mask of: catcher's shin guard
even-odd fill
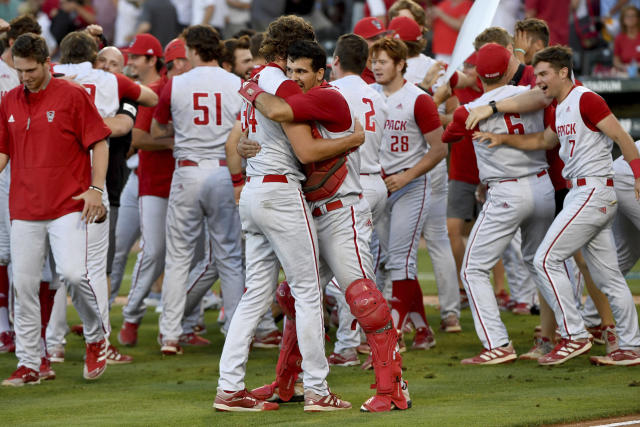
[[[392,291],[391,306],[393,314],[393,318],[398,320],[395,323],[397,329],[400,330],[405,326],[412,308],[412,300],[415,296],[413,294],[413,285],[411,280],[407,279],[408,280],[398,280],[392,282]]]
[[[276,381],[278,385],[279,395],[280,399],[285,402],[290,400],[294,394],[296,381],[299,375],[302,371],[301,367],[302,357],[298,345],[296,330],[296,324],[295,320],[287,318],[285,322],[279,357],[276,369]]]
[[[408,402],[402,387],[406,384],[402,381],[401,357],[397,349],[398,335],[393,323],[387,303],[373,281],[368,279],[361,279],[352,283],[347,289],[345,295],[351,311],[365,332],[371,351],[376,379],[377,394],[365,403],[362,410],[375,411],[385,411],[393,409],[408,409]]]
[[[51,316],[56,290],[49,290],[50,283],[42,281],[40,284],[39,298],[40,302],[41,314],[41,336],[44,340],[46,337],[46,330]]]
[[[283,313],[291,319],[295,319],[296,315],[295,310],[295,300],[291,293],[291,291],[287,281],[282,281],[276,290],[276,299],[281,308]]]

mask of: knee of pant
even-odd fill
[[[345,294],[346,299],[352,313],[356,318],[366,334],[383,328],[388,325],[391,320],[391,315],[387,303],[382,294],[377,288],[376,283],[369,279],[360,279],[350,284]]]
[[[276,299],[282,310],[285,315],[292,319],[295,319],[295,300],[291,293],[291,291],[287,281],[283,281],[278,287],[276,291]]]
[[[544,270],[545,258],[545,252],[541,251],[537,251],[534,257],[533,261],[533,265],[537,272],[543,272]]]
[[[67,285],[77,285],[81,283],[82,281],[86,276],[80,271],[69,270],[67,271],[63,271],[59,274],[64,278]]]

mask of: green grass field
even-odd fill
[[[476,354],[481,348],[473,327],[472,315],[467,308],[462,315],[463,333],[454,335],[436,331],[437,347],[428,351],[404,353],[405,377],[409,382],[413,409],[384,414],[362,414],[356,408],[372,394],[369,385],[374,381],[372,371],[364,372],[357,367],[333,368],[328,379],[332,390],[354,405],[353,410],[326,414],[303,414],[303,403],[284,404],[277,412],[251,414],[217,413],[212,408],[218,376],[218,363],[223,341],[216,322],[217,312],[211,310],[205,315],[208,332],[204,335],[214,343],[206,348],[187,348],[183,356],[163,358],[155,341],[157,332],[157,315],[149,310],[140,329],[138,347],[124,350],[136,358],[132,365],[111,366],[99,380],[90,383],[82,378],[84,347],[80,338],[69,334],[65,363],[53,365],[58,378],[35,387],[0,388],[0,425],[119,425],[123,426],[180,425],[330,425],[335,423],[354,425],[501,426],[550,424],[640,413],[640,366],[629,368],[590,366],[587,357],[580,357],[557,367],[540,367],[534,362],[518,362],[504,366],[486,367],[461,366],[459,360]],[[247,388],[253,388],[273,380],[278,350],[255,349],[251,354],[247,374]],[[539,319],[534,316],[517,316],[507,313],[503,317],[518,353],[526,352],[532,344],[531,334]],[[420,258],[422,284],[426,294],[436,294],[427,255],[421,249]],[[0,373],[5,378],[15,369],[15,356],[0,354]],[[113,342],[122,322],[121,305],[112,310]],[[640,265],[637,265],[629,281],[633,294],[640,295]],[[427,306],[427,315],[434,328],[439,324],[439,315],[435,308]],[[76,311],[69,309],[69,324],[78,322]],[[605,348],[595,345],[590,354],[602,354]],[[122,295],[128,291],[128,282],[123,284]],[[133,256],[128,269],[130,275]]]

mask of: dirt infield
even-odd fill
[[[640,425],[640,413],[621,417],[616,417],[606,418],[590,421],[584,421],[575,423],[565,424],[554,424],[550,427],[583,427],[608,426],[612,427],[617,426],[627,426]]]

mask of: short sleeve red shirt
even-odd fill
[[[476,158],[472,140],[470,135],[466,134],[461,141],[450,145],[449,179],[453,180],[460,181],[476,185],[480,182]],[[466,104],[476,99],[482,95],[482,90],[476,90],[472,87],[460,89],[454,90],[454,95],[459,98],[460,104]]]
[[[175,161],[173,157],[173,152],[170,148],[166,150],[151,151],[141,150],[138,151],[139,159],[138,173],[139,183],[139,196],[152,196],[168,198],[169,196],[172,177],[175,166]],[[150,132],[151,124],[155,108],[140,106],[134,127],[146,132]],[[166,79],[161,79],[148,86],[160,96],[163,88],[166,83]]]
[[[96,143],[107,138],[111,132],[104,123],[90,97],[82,87],[61,79],[52,78],[46,88],[36,93],[30,93],[21,85],[13,89],[4,97],[0,106],[0,152],[9,155],[11,162],[10,215],[12,219],[34,221],[55,219],[70,213],[82,211],[85,202],[71,199],[87,190],[91,182],[90,148]]]
[[[294,120],[299,122],[308,121],[316,121],[323,125],[329,132],[341,132],[349,129],[352,123],[352,120],[349,107],[346,100],[336,89],[324,84],[324,85],[310,89],[307,93],[290,96],[285,99],[292,109],[294,114]]]
[[[457,38],[459,31],[451,27],[441,19],[437,18],[433,22],[433,42],[432,49],[435,54],[441,54],[448,55],[452,54]],[[450,0],[445,0],[436,6],[448,15],[455,18],[459,18],[467,14],[473,5],[473,1],[465,0],[457,4]]]
[[[550,33],[549,45],[552,46],[557,44],[564,45],[569,44],[569,22],[570,2],[567,0],[525,0],[525,9],[533,12],[536,18],[542,19],[547,22]]]
[[[640,62],[640,33],[634,38],[630,38],[622,31],[616,38],[614,42],[614,55],[616,56],[625,64],[631,63],[634,59],[638,62]]]

